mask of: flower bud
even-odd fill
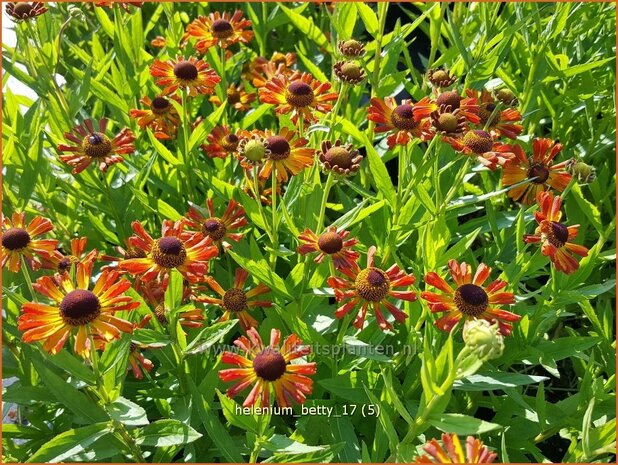
[[[499,358],[502,354],[504,350],[504,338],[500,333],[497,323],[492,324],[485,320],[480,320],[476,319],[467,321],[463,329],[463,338],[467,348],[479,358],[484,361]]]

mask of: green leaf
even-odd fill
[[[109,423],[97,423],[92,425],[66,431],[56,436],[40,448],[31,456],[27,460],[28,463],[54,463],[68,461],[77,454],[84,452],[91,445],[96,441],[106,435],[113,432]]]
[[[76,389],[45,366],[45,364],[37,355],[31,359],[41,379],[58,402],[64,405],[75,414],[82,418],[94,423],[106,421],[108,418],[104,411],[92,400],[84,394]]]
[[[151,131],[147,131],[150,142],[157,153],[162,156],[165,160],[173,166],[181,165],[181,162],[172,154],[170,150],[165,147],[154,135]]]
[[[87,367],[83,361],[72,355],[65,349],[63,349],[54,356],[48,358],[53,364],[79,379],[86,382],[91,385],[96,385],[96,379],[92,370]]]
[[[339,40],[346,40],[353,37],[357,16],[357,8],[355,3],[351,2],[341,2],[339,3],[335,3],[335,10],[333,16],[333,24],[339,36]]]
[[[359,2],[357,5],[357,9],[360,16],[363,22],[368,33],[374,37],[377,37],[379,30],[379,24],[377,16],[372,7],[363,2]]]
[[[304,16],[291,9],[288,8],[282,4],[278,4],[279,8],[287,15],[291,23],[301,31],[306,36],[317,44],[320,48],[325,49],[327,53],[331,53],[332,51],[329,41],[324,34],[314,23],[312,18]]]
[[[131,336],[131,340],[135,343],[141,345],[147,346],[151,348],[159,348],[168,345],[171,341],[169,334],[160,333],[156,331],[144,328],[137,328]]]
[[[218,342],[235,326],[238,321],[236,319],[227,321],[215,323],[203,329],[188,345],[185,352],[187,355],[191,355],[205,352]]]
[[[375,185],[378,190],[386,199],[390,205],[395,205],[397,194],[384,163],[371,144],[367,140],[367,156],[370,170],[372,174]]]
[[[310,463],[331,462],[339,450],[341,450],[344,444],[340,443],[331,445],[317,446],[312,446],[300,443],[285,436],[276,434],[263,444],[263,448],[273,452],[273,456],[265,460],[265,462],[280,463]]]
[[[192,427],[174,419],[163,419],[150,424],[142,428],[138,429],[134,437],[137,445],[145,446],[164,447],[178,445],[187,445],[203,436],[192,428]]]
[[[453,388],[458,390],[467,391],[486,391],[495,390],[531,384],[536,384],[549,378],[542,376],[535,376],[516,373],[491,373],[487,374],[477,374],[469,376],[460,380],[455,381]]]
[[[477,435],[492,431],[499,430],[503,428],[501,425],[484,421],[473,417],[461,414],[456,414],[445,413],[441,414],[434,414],[429,416],[427,422],[442,432],[452,433],[460,435]]]
[[[166,308],[170,311],[174,311],[181,305],[183,293],[183,277],[177,269],[173,269],[170,274],[169,285],[165,293],[165,304]]]
[[[126,425],[131,425],[140,426],[149,424],[144,408],[123,397],[119,397],[116,401],[109,405],[108,410],[110,417]]]
[[[232,399],[229,398],[226,394],[222,393],[218,390],[216,390],[217,395],[221,403],[222,410],[225,417],[230,424],[238,427],[244,430],[259,434],[258,424],[255,417],[252,415],[246,415],[242,413],[238,413],[242,407]]]
[[[111,231],[103,224],[102,220],[89,210],[88,209],[87,215],[92,226],[100,233],[101,233],[104,239],[114,244],[118,244],[119,242],[118,238],[117,238],[116,234]]]
[[[284,280],[276,274],[264,260],[258,261],[243,257],[231,250],[227,251],[233,259],[243,268],[250,271],[260,281],[269,286],[272,292],[283,296],[288,299],[293,300],[291,292],[288,288]]]
[[[192,379],[188,379],[191,391],[192,399],[205,430],[209,436],[222,453],[225,458],[231,462],[238,463],[244,463],[238,444],[230,435],[227,429],[219,420],[218,416],[213,413],[208,405],[204,400],[202,395],[194,383]]]

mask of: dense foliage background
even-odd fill
[[[615,455],[615,116],[615,5],[607,3],[511,3],[468,3],[338,4],[254,3],[146,3],[140,8],[102,8],[89,4],[56,3],[35,20],[16,25],[17,47],[3,45],[2,170],[3,215],[25,210],[29,217],[40,214],[54,221],[54,234],[66,250],[72,237],[88,236],[88,247],[111,253],[131,234],[131,221],[141,220],[153,235],[165,219],[180,219],[192,202],[201,206],[210,195],[218,206],[234,198],[242,203],[251,222],[244,239],[215,263],[214,276],[227,284],[237,263],[271,288],[274,307],[262,313],[260,332],[265,336],[273,327],[298,334],[305,343],[328,345],[344,342],[350,351],[340,358],[315,354],[318,370],[306,406],[359,406],[355,414],[338,418],[235,415],[235,402],[220,394],[228,387],[216,375],[223,367],[212,349],[215,343],[230,344],[242,333],[238,326],[208,326],[220,316],[212,309],[206,310],[207,329],[189,329],[182,355],[189,383],[179,388],[176,356],[164,327],[136,334],[133,341],[159,343],[162,348],[144,351],[156,366],[149,379],[137,380],[124,372],[131,335],[111,344],[102,357],[104,385],[114,402],[99,406],[88,392],[94,385],[90,368],[66,349],[53,358],[34,344],[24,344],[15,323],[22,303],[32,298],[21,275],[3,270],[3,379],[18,378],[2,392],[4,413],[18,409],[16,424],[3,424],[3,461],[229,461],[413,461],[424,442],[445,432],[479,436],[505,462],[610,462]],[[188,136],[188,144],[157,141],[128,116],[141,97],[157,90],[149,70],[155,56],[175,57],[185,26],[200,14],[239,8],[252,23],[256,38],[226,61],[227,82],[239,82],[243,64],[255,56],[270,57],[274,51],[298,53],[298,67],[321,81],[331,80],[337,40],[353,37],[366,42],[367,83],[353,88],[340,106],[336,125],[328,118],[306,129],[313,148],[331,131],[366,154],[358,176],[336,182],[326,204],[325,223],[347,228],[360,241],[363,256],[369,246],[417,277],[415,289],[424,290],[423,274],[443,270],[449,259],[490,265],[518,298],[511,311],[524,316],[507,339],[505,353],[444,392],[439,392],[450,362],[463,348],[460,332],[450,337],[430,324],[434,318],[420,299],[403,307],[410,317],[393,332],[383,333],[373,323],[361,332],[339,333],[327,264],[311,266],[305,275],[302,257],[296,253],[298,231],[315,226],[321,207],[325,176],[315,169],[293,178],[285,188],[277,251],[270,247],[256,203],[238,189],[243,172],[229,160],[207,159],[198,148],[222,115],[206,98],[195,99],[192,111],[204,119]],[[467,88],[506,85],[519,99],[525,129],[518,142],[529,148],[531,137],[548,137],[565,144],[560,160],[575,157],[596,168],[596,181],[571,187],[563,203],[569,224],[581,224],[578,240],[591,249],[576,273],[568,276],[554,271],[547,258],[521,240],[534,229],[533,210],[513,203],[501,189],[499,173],[473,167],[446,144],[434,144],[432,158],[424,157],[428,144],[412,143],[407,166],[398,171],[399,147],[391,151],[368,130],[367,109],[370,96],[420,99],[431,91],[423,76],[429,67],[447,66]],[[56,147],[76,122],[108,116],[115,132],[128,125],[136,135],[136,153],[107,171],[105,192],[94,168],[74,177],[57,156]],[[229,113],[231,126],[274,130],[290,121],[276,118],[271,106],[256,101],[249,113]],[[194,192],[182,190],[186,157],[191,157],[196,180]],[[394,354],[353,354],[365,344],[395,347]],[[393,201],[398,183],[412,190],[409,201],[397,209]],[[36,92],[34,101],[5,84],[10,76]],[[220,75],[222,63],[214,48],[204,57]],[[161,50],[149,45],[156,36],[166,37],[167,47]],[[115,434],[117,422],[125,423],[130,439]],[[136,322],[149,311],[145,304],[129,318]],[[425,416],[430,393],[440,399]],[[366,405],[378,406],[379,414],[362,414]],[[383,51],[380,66],[374,70],[376,48]],[[439,162],[439,173],[433,173],[434,155]],[[133,441],[142,456],[126,446]]]

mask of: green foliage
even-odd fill
[[[267,284],[272,308],[250,309],[266,342],[273,327],[286,336],[295,333],[314,350],[306,359],[317,364],[312,393],[290,415],[239,413],[248,391],[231,400],[217,373],[229,367],[218,356],[244,333],[237,320],[220,321],[221,307],[185,298],[182,273],[173,270],[164,299],[164,317],[133,287],[125,293],[141,305],[118,315],[136,324],[146,318],[147,325],[108,344],[93,362],[74,355],[71,339],[56,356],[45,353],[40,344],[23,343],[17,322],[23,303],[33,300],[26,277],[3,268],[3,377],[15,381],[3,388],[3,407],[16,418],[3,424],[3,460],[18,462],[413,462],[421,452],[421,444],[443,432],[477,436],[504,462],[610,462],[615,455],[615,220],[616,216],[615,151],[615,6],[610,3],[459,2],[447,3],[202,3],[146,2],[142,8],[57,2],[35,20],[12,23],[18,44],[3,44],[2,68],[3,216],[25,210],[28,220],[39,214],[51,220],[63,252],[70,253],[70,238],[87,236],[88,248],[111,256],[133,234],[131,223],[138,219],[156,239],[164,219],[179,220],[192,206],[206,215],[205,199],[211,198],[220,216],[231,198],[243,205],[249,224],[242,239],[209,263],[208,274],[226,289],[232,287],[237,266],[249,271],[246,288]],[[160,93],[149,71],[154,59],[197,56],[194,39],[180,46],[187,24],[200,15],[238,8],[251,22],[256,37],[246,45],[234,45],[223,62],[217,46],[201,57],[230,83],[240,83],[246,65],[258,56],[269,58],[276,51],[297,53],[295,69],[308,72],[345,96],[320,122],[303,128],[309,147],[319,148],[323,140],[341,139],[365,155],[359,171],[353,178],[327,177],[316,164],[293,177],[268,204],[255,199],[255,192],[243,189],[253,174],[231,158],[208,158],[201,148],[216,125],[249,130],[295,128],[288,115],[276,116],[272,106],[257,99],[245,113],[227,104],[217,107],[203,95],[175,105],[182,122],[176,140],[161,140],[129,115],[143,97]],[[573,275],[560,274],[539,250],[521,239],[535,230],[534,208],[510,201],[500,173],[481,168],[438,139],[389,148],[367,117],[369,98],[408,95],[415,101],[433,94],[424,71],[444,66],[459,78],[460,89],[508,88],[518,97],[524,128],[517,141],[530,154],[532,137],[548,137],[565,145],[556,162],[576,158],[596,168],[596,180],[570,184],[563,194],[563,213],[569,225],[580,224],[576,241],[591,250]],[[396,265],[415,276],[414,291],[434,290],[422,278],[431,270],[445,277],[450,259],[492,266],[491,279],[505,279],[517,300],[509,310],[521,316],[498,359],[459,365],[464,347],[460,324],[448,335],[433,326],[436,319],[424,300],[396,303],[409,317],[392,331],[380,332],[369,308],[367,326],[357,331],[348,319],[336,319],[328,256],[321,265],[297,253],[298,235],[307,228],[318,233],[330,225],[348,230],[358,240],[359,264],[364,269],[368,247],[377,246],[376,267]],[[76,176],[58,157],[57,145],[68,143],[64,134],[83,120],[108,118],[110,134],[129,127],[136,136],[134,153],[102,174],[94,164]],[[331,69],[340,58],[337,42],[353,38],[364,42],[366,54],[358,60],[368,77],[360,86],[342,86]],[[139,380],[130,371],[136,349],[155,366]],[[202,329],[183,326],[183,313],[198,308],[204,316]],[[163,50],[149,44],[157,35],[167,40]],[[194,295],[215,295],[201,282]],[[307,414],[309,408],[332,409],[331,414]],[[43,268],[28,275],[32,280],[51,273]],[[214,92],[223,99],[226,89],[218,84]]]

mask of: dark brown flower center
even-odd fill
[[[313,89],[306,83],[302,81],[294,81],[287,87],[286,96],[286,101],[292,106],[300,108],[308,106],[313,103],[314,97]]]
[[[532,182],[538,184],[542,184],[546,182],[549,177],[549,171],[547,167],[542,164],[537,163],[532,165],[528,171],[528,179],[535,178]]]
[[[212,22],[211,30],[214,36],[219,39],[224,39],[230,37],[233,33],[233,28],[232,24],[228,21],[224,19],[219,19]]]
[[[237,135],[233,134],[228,134],[230,135],[225,136],[221,142],[222,147],[228,152],[232,152],[236,150],[240,141],[239,137]]]
[[[387,296],[390,289],[390,280],[384,271],[377,268],[371,267],[363,270],[357,275],[355,282],[355,287],[359,296],[368,301],[377,302],[381,301]]]
[[[418,123],[414,120],[413,113],[413,106],[409,104],[403,104],[396,107],[393,111],[391,118],[392,124],[397,128],[403,130],[411,130],[417,127]]]
[[[336,232],[332,231],[327,231],[320,236],[318,240],[318,245],[321,251],[327,254],[333,254],[338,252],[342,249],[343,245],[343,241],[341,237]]]
[[[241,312],[247,308],[247,298],[246,294],[243,290],[236,288],[231,288],[224,293],[223,300],[223,307],[227,310],[234,312]]]
[[[19,2],[14,4],[13,11],[14,15],[18,17],[23,18],[28,17],[31,13],[33,9],[33,7],[30,3],[26,2]]]
[[[66,256],[61,259],[58,265],[58,271],[62,273],[62,272],[66,272],[70,270],[72,264],[75,264],[79,262],[78,258],[72,255],[68,256]]]
[[[490,134],[485,131],[481,130],[473,130],[467,132],[463,138],[463,142],[465,146],[472,150],[473,153],[478,154],[483,154],[492,150],[493,145],[493,141]]]
[[[437,129],[443,131],[451,133],[456,132],[459,126],[459,120],[457,116],[451,113],[442,113],[434,123]]]
[[[222,239],[225,235],[227,231],[226,225],[220,218],[214,217],[210,217],[204,221],[202,229],[203,229],[204,234],[211,238],[214,241],[218,241]]]
[[[2,246],[10,250],[19,250],[27,247],[31,240],[30,236],[26,230],[22,228],[11,228],[3,232],[2,239]]]
[[[480,116],[481,124],[486,125],[484,124],[492,125],[496,123],[498,119],[498,114],[493,114],[497,106],[493,103],[489,102],[490,103],[484,103],[479,106],[478,116]]]
[[[561,223],[557,222],[551,222],[551,229],[548,235],[548,241],[553,245],[559,248],[563,246],[568,241],[569,233],[567,227]]]
[[[165,113],[169,110],[170,104],[167,98],[159,96],[153,99],[151,105],[151,110],[156,114],[161,114]]]
[[[279,136],[271,136],[266,139],[266,146],[270,151],[270,158],[274,160],[280,160],[288,158],[290,154],[290,147],[289,143],[285,137]]]
[[[487,309],[489,301],[486,291],[480,286],[473,284],[464,284],[455,290],[454,301],[457,309],[467,316],[471,316],[478,317]]]
[[[179,79],[187,81],[195,80],[198,76],[198,71],[196,66],[191,62],[186,60],[182,60],[177,63],[174,67],[173,71],[175,76]]]
[[[241,100],[241,94],[236,88],[232,87],[227,89],[226,93],[228,102],[233,105],[240,102]]]
[[[103,158],[109,155],[113,152],[112,144],[109,138],[100,132],[96,132],[88,135],[83,139],[82,145],[82,149],[86,155],[92,158]]]
[[[99,299],[93,292],[87,290],[77,289],[70,292],[64,297],[59,306],[60,315],[65,323],[74,326],[80,326],[85,325],[93,321],[100,315],[101,307]]]
[[[328,162],[331,166],[335,166],[343,169],[347,169],[351,167],[353,163],[351,154],[345,147],[339,146],[334,146],[327,150],[324,154],[324,160]]]
[[[446,106],[450,106],[451,111],[459,108],[462,97],[455,91],[448,91],[440,94],[436,100],[438,106],[444,105]]]
[[[266,381],[276,381],[286,372],[286,362],[283,356],[278,352],[270,348],[266,348],[255,357],[253,361],[253,367],[256,375]]]
[[[158,239],[153,245],[152,250],[152,258],[156,264],[163,268],[175,268],[183,264],[187,256],[184,244],[176,237],[169,236]]]

